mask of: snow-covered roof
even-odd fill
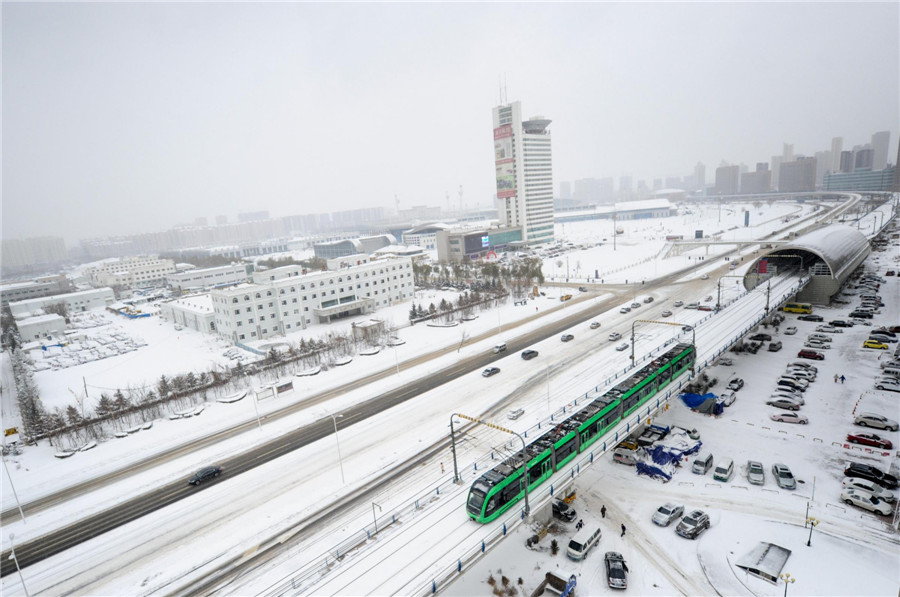
[[[834,278],[841,278],[847,268],[855,267],[861,258],[869,253],[869,243],[865,236],[857,230],[848,226],[839,224],[835,224],[815,230],[769,252],[770,255],[789,253],[799,250],[811,252],[818,256],[828,265]]]

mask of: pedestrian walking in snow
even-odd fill
[[[444,464],[443,462],[440,463],[441,473],[443,474],[445,473],[445,469]]]
[[[606,510],[605,505],[602,505],[601,510],[601,515],[605,520]]]
[[[621,537],[624,537],[626,532],[626,528],[624,524],[624,522],[621,526]]]
[[[582,529],[583,525],[584,524],[582,519],[578,519],[580,520],[576,523],[576,530],[579,531]]]
[[[844,384],[845,380],[846,379],[844,375],[842,375],[840,376],[841,384]]]
[[[834,383],[838,383],[839,377],[836,373],[834,376]]]

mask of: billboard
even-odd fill
[[[496,172],[496,185],[498,198],[506,198],[515,197],[516,193],[515,175],[513,153],[512,139],[513,133],[511,125],[505,125],[494,129],[495,160]]]

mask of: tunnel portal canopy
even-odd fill
[[[744,278],[744,287],[750,290],[774,275],[793,271],[799,274],[812,276],[811,283],[801,291],[798,300],[826,305],[849,276],[868,255],[870,250],[867,238],[857,230],[846,225],[834,224],[813,231],[788,243],[769,250],[752,264]]]

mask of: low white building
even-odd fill
[[[175,289],[183,291],[232,285],[242,283],[248,280],[247,268],[246,264],[238,263],[228,265],[208,268],[188,270],[166,275],[166,284]]]
[[[176,272],[174,261],[170,259],[161,259],[157,257],[127,257],[120,259],[104,262],[100,265],[92,268],[87,272],[90,277],[91,284],[96,287],[105,286],[119,286],[142,288],[165,284],[166,276]]]
[[[215,314],[213,308],[213,302],[210,293],[185,297],[164,302],[159,304],[160,313],[167,321],[202,332],[210,333],[216,331]]]
[[[373,260],[364,255],[353,255],[328,260],[329,271],[308,272],[300,266],[288,266],[253,273],[254,283],[211,291],[217,333],[230,338],[235,342],[256,340],[278,336],[304,329],[313,324],[326,323],[336,318],[373,312],[380,308],[410,299],[414,296],[414,283],[411,258],[391,257]]]
[[[28,342],[50,337],[63,338],[65,335],[65,321],[62,316],[55,314],[49,314],[25,318],[15,321],[21,338],[24,342]]]
[[[43,314],[45,305],[64,303],[69,313],[81,312],[100,307],[105,308],[116,302],[114,294],[111,288],[100,288],[90,290],[19,301],[9,303],[12,316],[18,320],[24,318]]]

